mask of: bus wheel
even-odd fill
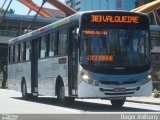
[[[22,82],[22,86],[21,90],[22,94],[22,99],[27,99],[27,90],[26,83],[24,82]]]
[[[111,100],[111,103],[114,108],[121,108],[124,104],[126,99],[121,99],[119,100]]]
[[[61,104],[65,104],[66,100],[65,95],[65,91],[63,82],[59,82],[58,86],[57,87],[57,98],[59,103]]]

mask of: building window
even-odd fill
[[[122,0],[117,0],[117,9],[122,9]]]
[[[4,26],[0,26],[0,30],[6,30],[6,27]]]
[[[66,30],[61,30],[59,33],[58,47],[58,55],[62,56],[67,55],[67,30],[65,29]]]

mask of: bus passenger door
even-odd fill
[[[38,39],[34,39],[33,41],[32,39],[31,46],[31,92],[34,93],[38,93]]]
[[[78,53],[77,44],[77,40],[76,35],[75,37],[77,27],[73,27],[69,28],[69,42],[68,57],[68,81],[69,91],[69,95],[73,96],[77,95],[78,85],[77,78],[78,64],[77,65],[78,61]]]

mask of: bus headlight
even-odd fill
[[[99,86],[99,81],[91,79],[87,74],[88,73],[82,72],[81,71],[81,75],[80,73],[82,79],[84,79],[82,80],[91,85]]]
[[[85,75],[82,75],[83,80],[88,81],[89,79],[88,75],[87,74],[83,74]]]
[[[152,80],[151,75],[148,75],[147,78],[148,80]]]
[[[145,84],[151,80],[151,75],[149,75],[146,77],[147,78],[140,81],[138,82],[142,85]]]

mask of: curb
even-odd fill
[[[149,104],[156,105],[160,105],[160,103],[149,102],[143,101],[130,100],[126,100],[126,102],[131,102],[138,103]]]

